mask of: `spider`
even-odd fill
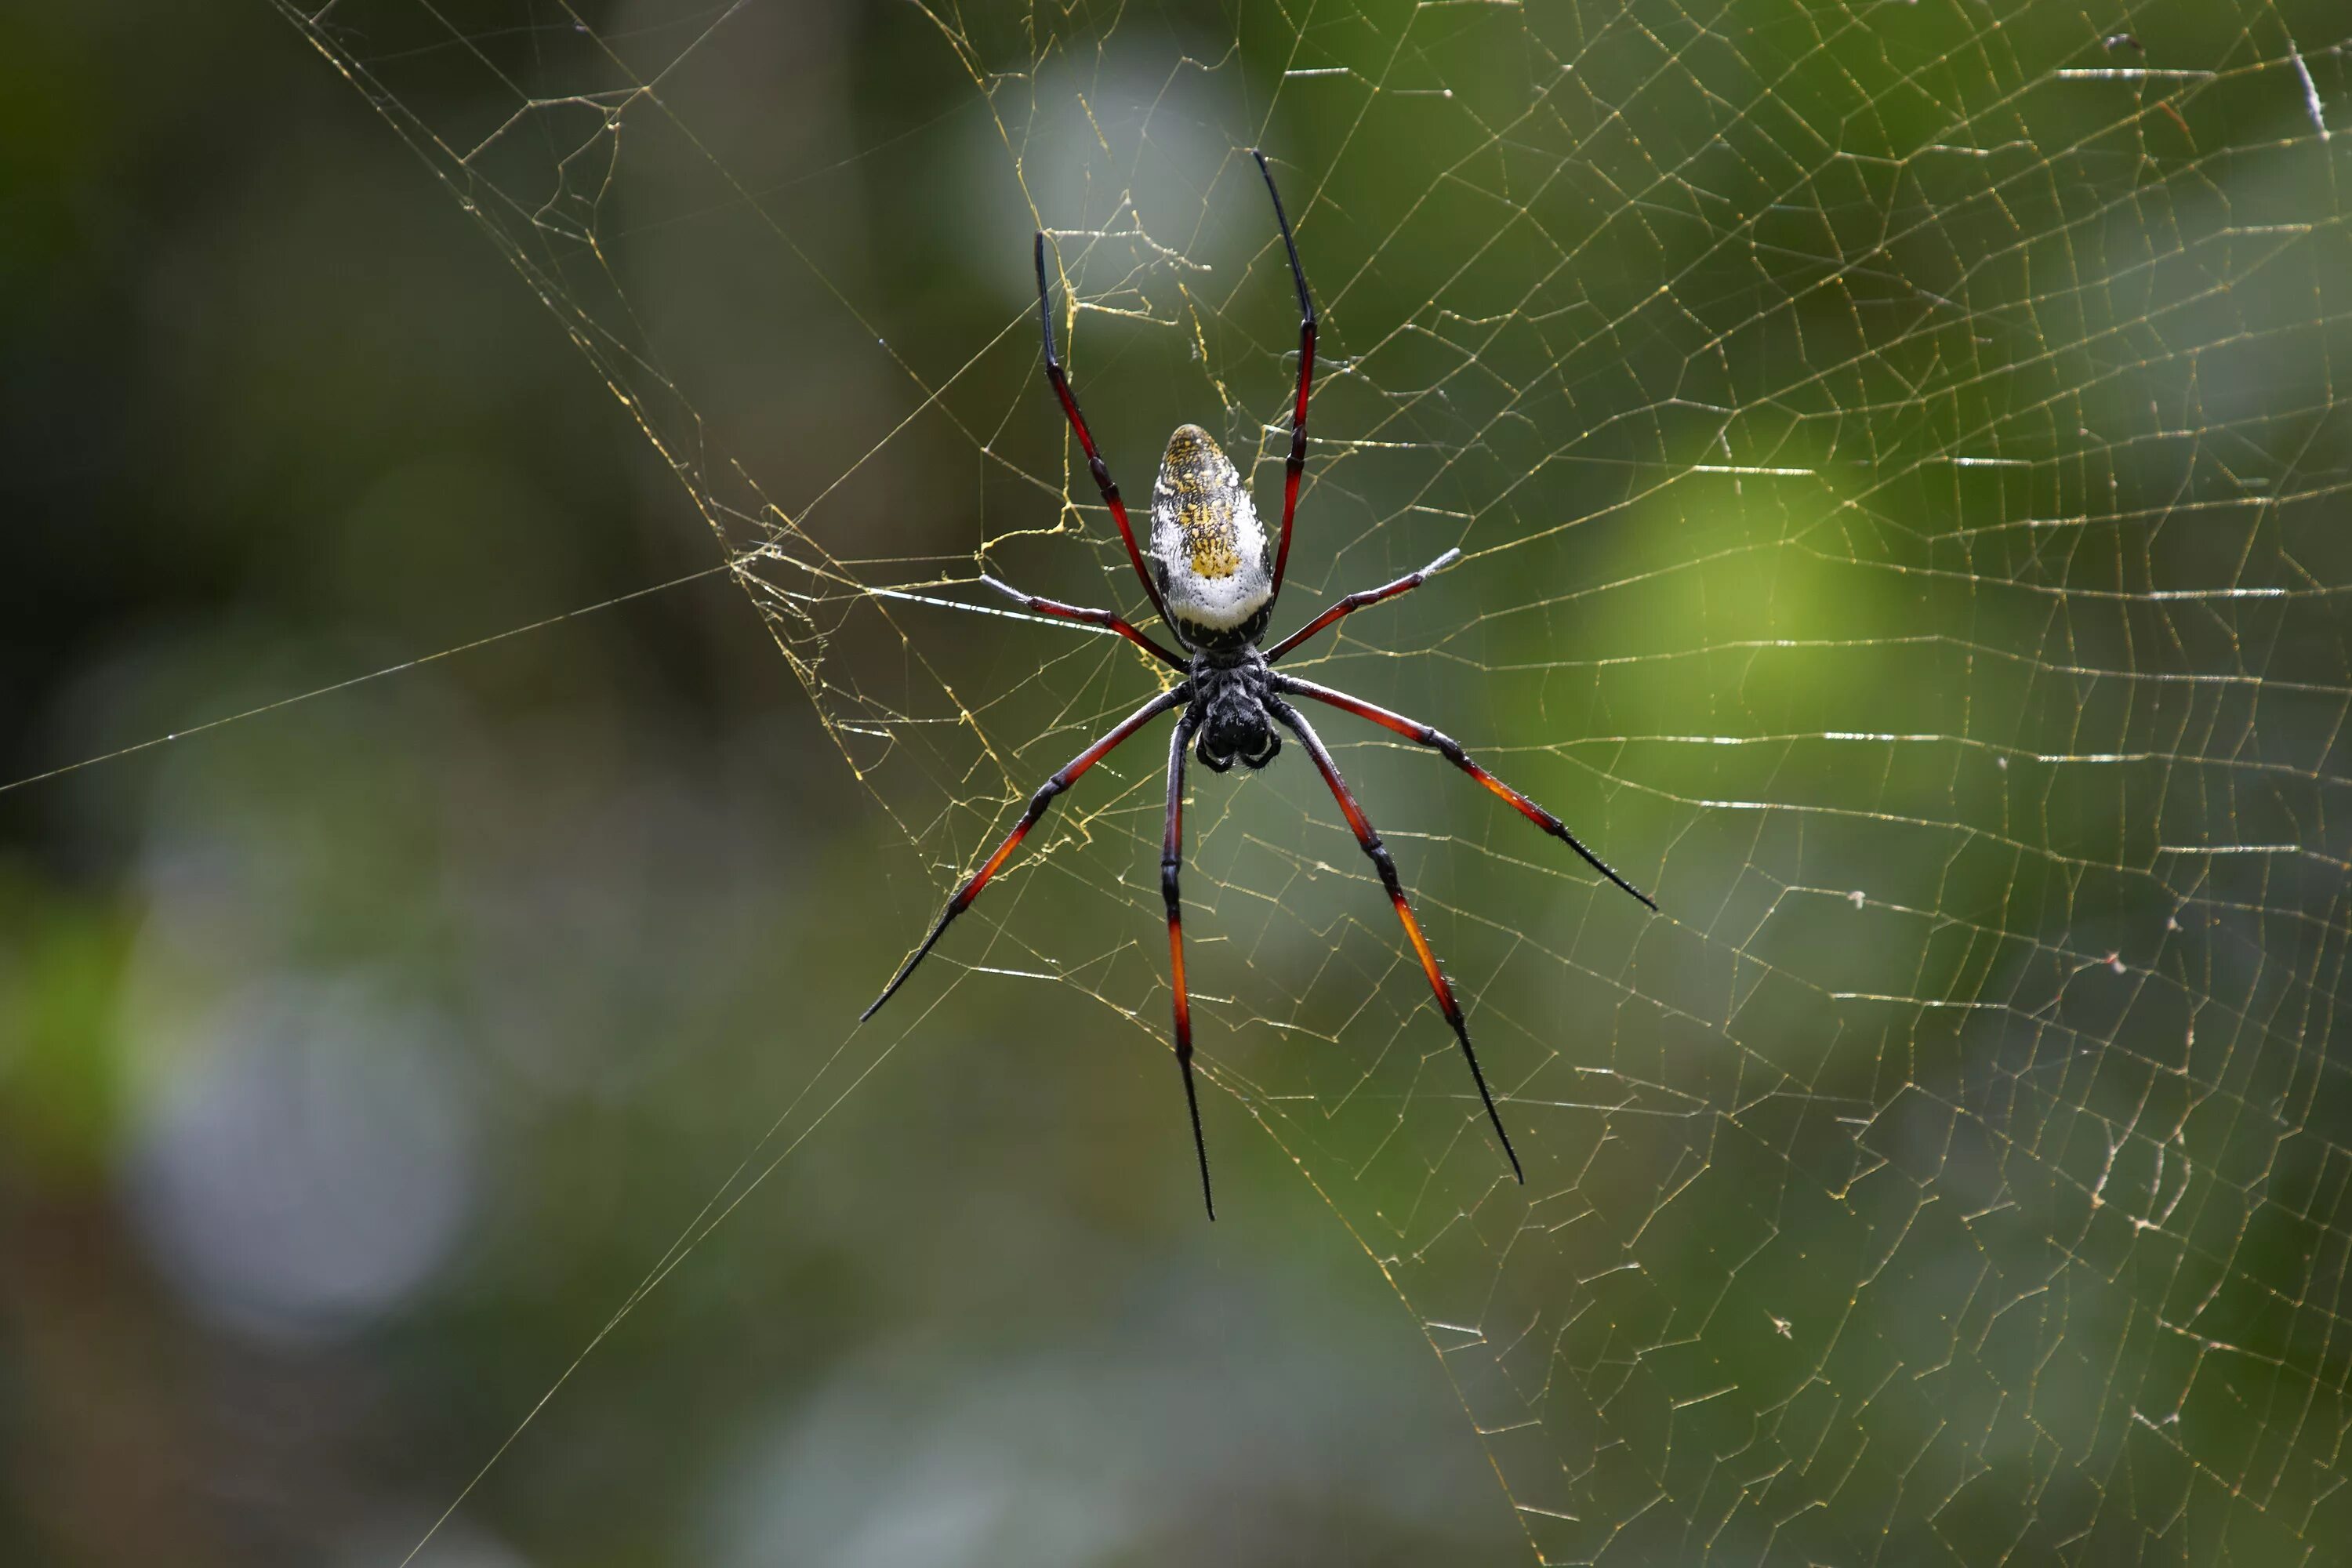
[[[1111,611],[1080,607],[1027,595],[987,575],[986,584],[1037,613],[1107,627],[1181,673],[1181,679],[1077,754],[1034,793],[1021,821],[952,896],[942,913],[860,1020],[869,1019],[892,997],[957,917],[969,909],[1057,796],[1102,759],[1163,713],[1181,709],[1169,752],[1161,879],[1171,951],[1174,1053],[1181,1067],[1210,1220],[1216,1216],[1196,1091],[1179,889],[1188,747],[1213,772],[1266,767],[1282,749],[1278,725],[1300,742],[1378,876],[1465,1059],[1515,1177],[1525,1175],[1478,1064],[1461,1007],[1420,926],[1390,854],[1314,728],[1287,699],[1303,698],[1350,713],[1434,751],[1576,853],[1609,881],[1654,911],[1658,905],[1582,845],[1559,818],[1480,766],[1453,740],[1432,727],[1336,689],[1277,672],[1274,664],[1345,616],[1417,588],[1460,556],[1452,549],[1421,570],[1379,587],[1349,594],[1269,648],[1261,648],[1285,576],[1307,446],[1307,424],[1318,321],[1290,226],[1264,153],[1252,150],[1275,210],[1301,308],[1297,380],[1279,536],[1269,540],[1234,465],[1206,431],[1188,423],[1171,434],[1152,492],[1150,552],[1139,551],[1121,494],[1095,443],[1055,351],[1045,268],[1045,234],[1034,237],[1045,370],[1150,603],[1185,652],[1174,652]]]

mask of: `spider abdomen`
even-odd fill
[[[1152,492],[1150,557],[1155,577],[1180,635],[1198,647],[1239,647],[1261,632],[1272,598],[1273,554],[1268,538],[1236,468],[1211,436],[1198,426],[1183,425],[1172,433]]]

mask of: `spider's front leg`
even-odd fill
[[[1306,718],[1277,696],[1266,699],[1267,710],[1301,740],[1364,852],[1372,863],[1395,910],[1445,1018],[1453,1028],[1493,1126],[1518,1181],[1524,1185],[1524,1173],[1475,1055],[1464,1015],[1404,894],[1392,858],[1352,795],[1330,755]]]
[[[1182,855],[1182,811],[1188,747],[1200,722],[1196,710],[1188,710],[1174,730],[1168,770],[1168,791],[1161,868],[1161,880],[1171,946],[1174,1047],[1183,1079],[1209,1218],[1214,1220],[1213,1200],[1192,1066],[1193,1050],[1182,939],[1180,887]]]
[[[1069,788],[1078,777],[1159,715],[1187,701],[1192,693],[1189,684],[1180,684],[1140,708],[1051,776],[1033,797],[1020,823],[976,872],[957,890],[921,944],[908,956],[880,995],[860,1016],[860,1023],[871,1018],[901,985],[939,941],[948,925],[971,904],[1058,795]]]
[[[1271,678],[1276,689],[1313,699],[1373,722],[1417,743],[1436,751],[1484,787],[1510,805],[1543,831],[1565,843],[1607,879],[1655,912],[1659,907],[1654,899],[1635,887],[1581,843],[1558,817],[1479,765],[1450,737],[1430,726],[1338,690],[1278,673]]]

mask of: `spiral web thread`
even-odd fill
[[[978,575],[1136,614],[1141,599],[1039,378],[1022,242],[1046,228],[1079,391],[1131,496],[1176,418],[1207,424],[1260,487],[1278,484],[1295,313],[1246,149],[1273,153],[1324,313],[1325,373],[1284,623],[1460,546],[1460,566],[1301,656],[1305,672],[1443,725],[1661,899],[1653,919],[1443,768],[1335,715],[1322,724],[1393,846],[1464,995],[1530,1175],[1517,1188],[1344,829],[1303,768],[1195,790],[1189,902],[1205,1071],[1298,1160],[1425,1327],[1542,1562],[2324,1561],[2347,1535],[2348,1080],[2335,1031],[2346,987],[2352,426],[2347,26],[2325,5],[2149,4],[2098,17],[2070,3],[1412,5],[1253,9],[1192,26],[1118,7],[897,11],[895,47],[943,87],[930,115],[822,147],[743,79],[741,59],[792,36],[788,7],[365,0],[282,10],[410,143],[555,316],[677,473],[862,783],[904,831],[908,905],[929,903],[1005,832],[1037,782],[1164,678],[1118,641],[1004,615]],[[932,963],[949,999],[978,984],[1078,994],[1164,1051],[1157,743],[1095,772]],[[892,283],[984,275],[999,331],[942,342]],[[857,395],[780,395],[810,321],[864,343]],[[906,521],[945,499],[959,534]]]

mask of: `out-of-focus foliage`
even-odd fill
[[[846,1033],[929,897],[876,898],[877,866],[911,883],[908,843],[852,778],[739,589],[720,575],[0,797],[0,1560],[27,1563],[396,1563],[618,1306]],[[1088,1009],[979,988],[879,1070],[592,1359],[423,1559],[436,1563],[769,1561],[761,1542],[952,1561],[962,1541],[1008,1561],[1491,1557],[1517,1537],[1453,1394],[1377,1273],[1243,1119],[1220,1117],[1226,1223],[1201,1225],[1161,1062],[1108,1045]],[[582,358],[406,149],[296,31],[263,6],[48,7],[13,16],[0,55],[0,341],[6,342],[0,770],[10,781],[702,570],[710,535]],[[812,409],[856,427],[878,415],[856,344],[815,338],[775,374],[774,443]],[[902,33],[801,8],[796,69],[820,81],[879,80]],[[858,136],[853,100],[813,104],[811,135]],[[897,280],[906,296],[971,288],[950,275]]]
[[[103,1563],[399,1562],[439,1521],[422,1562],[964,1563],[2317,1560],[2343,1535],[2347,1134],[2341,1044],[2347,603],[2347,28],[2322,6],[1573,5],[1162,8],[348,0],[331,7],[36,7],[0,37],[0,316],[6,454],[0,599],[0,1559]],[[1663,897],[1653,921],[1441,765],[1328,722],[1450,957],[1532,1175],[1510,1187],[1384,910],[1295,750],[1263,778],[1196,783],[1189,894],[1221,1223],[1202,1224],[1164,1029],[1156,739],[1095,773],[876,1028],[856,1014],[1034,785],[1155,679],[1121,646],[956,608],[983,567],[1067,598],[1139,603],[1036,371],[1028,236],[1045,226],[1080,389],[1131,497],[1176,419],[1207,422],[1272,497],[1295,319],[1245,146],[1273,150],[1326,319],[1316,446],[1285,619],[1462,545],[1462,566],[1335,637],[1309,672],[1444,724]]]

